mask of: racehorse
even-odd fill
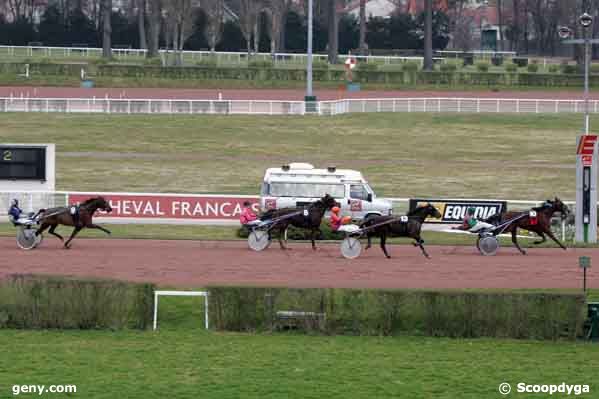
[[[551,230],[551,219],[556,212],[560,212],[563,218],[569,214],[569,208],[559,198],[555,197],[554,200],[547,200],[543,205],[530,209],[536,212],[536,221],[530,217],[530,211],[512,211],[492,216],[485,221],[496,225],[522,215],[527,214],[507,227],[503,232],[511,232],[512,241],[517,249],[524,255],[527,253],[519,245],[517,239],[517,229],[521,228],[535,233],[541,237],[540,241],[533,242],[537,245],[546,242],[546,234],[563,249],[568,249],[556,238]]]
[[[74,229],[70,237],[64,245],[65,249],[70,249],[70,243],[77,234],[84,228],[98,229],[108,234],[112,233],[103,227],[93,224],[92,218],[94,213],[99,209],[109,213],[113,210],[110,205],[102,196],[91,198],[85,201],[78,206],[79,216],[79,220],[76,226],[73,215],[69,212],[71,207],[60,207],[40,210],[40,220],[41,224],[40,228],[36,231],[36,235],[39,235],[49,227],[49,233],[57,237],[62,241],[64,241],[62,236],[55,232],[58,225],[73,226]]]
[[[333,197],[327,194],[325,196],[304,208],[286,208],[270,210],[261,215],[260,220],[273,220],[280,219],[274,225],[273,230],[277,230],[279,234],[278,238],[281,249],[287,249],[283,242],[283,235],[286,229],[291,225],[299,228],[310,229],[311,233],[311,238],[312,248],[316,251],[315,238],[315,233],[320,231],[320,227],[322,219],[326,211],[334,207],[339,205]]]
[[[429,204],[418,207],[411,211],[407,215],[407,221],[402,221],[398,218],[393,216],[374,216],[366,219],[360,226],[361,229],[365,229],[368,240],[367,249],[371,248],[371,238],[376,236],[380,237],[380,245],[386,257],[390,258],[385,245],[387,237],[409,237],[415,240],[414,246],[419,246],[425,257],[430,258],[423,245],[424,242],[421,237],[421,231],[422,225],[427,217],[430,216],[437,218],[441,217],[440,213],[433,205]]]

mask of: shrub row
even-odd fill
[[[152,321],[154,285],[150,284],[132,283],[120,281],[87,279],[79,279],[64,277],[25,275],[12,275],[0,282],[0,328],[43,329],[47,328],[70,329],[120,329],[127,328],[146,329]]]
[[[581,87],[584,81],[582,75],[577,72],[576,65],[561,65],[562,74],[554,73],[537,73],[539,67],[532,63],[527,73],[515,73],[512,66],[507,73],[487,72],[489,63],[479,63],[477,71],[456,71],[453,64],[441,67],[441,71],[427,72],[419,71],[416,63],[406,63],[398,70],[382,70],[365,66],[357,68],[354,74],[355,80],[364,83],[407,85],[428,84],[432,85],[485,86],[522,86],[545,87]],[[146,78],[216,80],[222,79],[264,81],[304,81],[306,77],[304,69],[281,69],[258,66],[229,68],[225,67],[217,68],[211,65],[203,65],[191,67],[173,67],[165,68],[154,65],[86,65],[88,75],[97,77],[142,79]],[[82,65],[38,63],[30,66],[31,74],[39,76],[66,76],[79,77]],[[313,73],[314,81],[331,82],[344,82],[346,77],[345,71],[322,68],[315,68]],[[0,73],[7,74],[23,73],[23,64],[7,63],[0,63]],[[590,86],[599,87],[599,75],[590,75]]]
[[[215,329],[230,331],[262,331],[274,329],[281,325],[275,313],[279,311],[313,312],[322,315],[323,323],[307,322],[299,326],[312,333],[365,335],[388,335],[411,334],[468,338],[485,337],[528,339],[575,339],[582,331],[585,300],[583,294],[519,293],[386,290],[253,288],[249,287],[210,287],[210,313]]]

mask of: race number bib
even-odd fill
[[[306,209],[303,210],[303,215],[304,217],[308,217],[309,215],[309,211]]]
[[[538,221],[537,216],[537,212],[533,210],[532,209],[529,213],[529,220],[531,225],[537,225]]]
[[[408,216],[404,216],[406,215],[400,217],[400,222],[403,223],[407,223],[408,221]]]

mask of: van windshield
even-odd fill
[[[345,187],[341,184],[325,184],[303,183],[272,182],[270,185],[269,195],[277,197],[293,197],[316,198],[323,197],[326,193],[336,198],[343,198],[345,193]]]

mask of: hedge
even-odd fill
[[[145,79],[143,78],[218,80],[222,79],[235,80],[278,81],[304,81],[306,77],[305,69],[283,69],[257,66],[241,67],[216,67],[212,65],[201,65],[182,67],[163,67],[155,65],[91,65],[38,63],[30,65],[30,73],[35,76],[67,76],[79,78],[82,66],[91,77],[126,78]],[[567,73],[512,73],[469,71],[452,71],[445,68],[441,71],[427,72],[413,69],[414,63],[405,63],[402,70],[388,71],[371,69],[367,67],[357,69],[354,75],[357,82],[396,85],[417,85],[422,84],[452,86],[508,86],[557,87],[582,87],[584,82],[583,75],[577,73],[576,66],[568,66]],[[324,82],[345,82],[345,71],[325,68],[315,68],[313,72],[313,80]],[[24,69],[23,63],[0,63],[0,74],[13,74],[22,73]],[[591,87],[599,87],[599,75],[590,75],[590,83]]]
[[[311,289],[262,288],[247,287],[210,287],[210,315],[212,324],[217,330],[250,332],[273,330],[282,325],[276,316],[276,311],[299,311],[323,314],[324,324],[306,322],[303,329],[310,333],[369,335],[392,335],[409,334],[466,338],[487,337],[554,340],[561,339],[575,340],[581,334],[584,317],[585,299],[582,294],[527,293],[505,292],[473,292],[394,290]]]
[[[152,319],[154,285],[110,280],[87,279],[53,276],[21,275],[11,275],[0,282],[0,328],[37,329],[55,328],[60,329],[122,329],[127,328],[144,329],[151,325]]]

